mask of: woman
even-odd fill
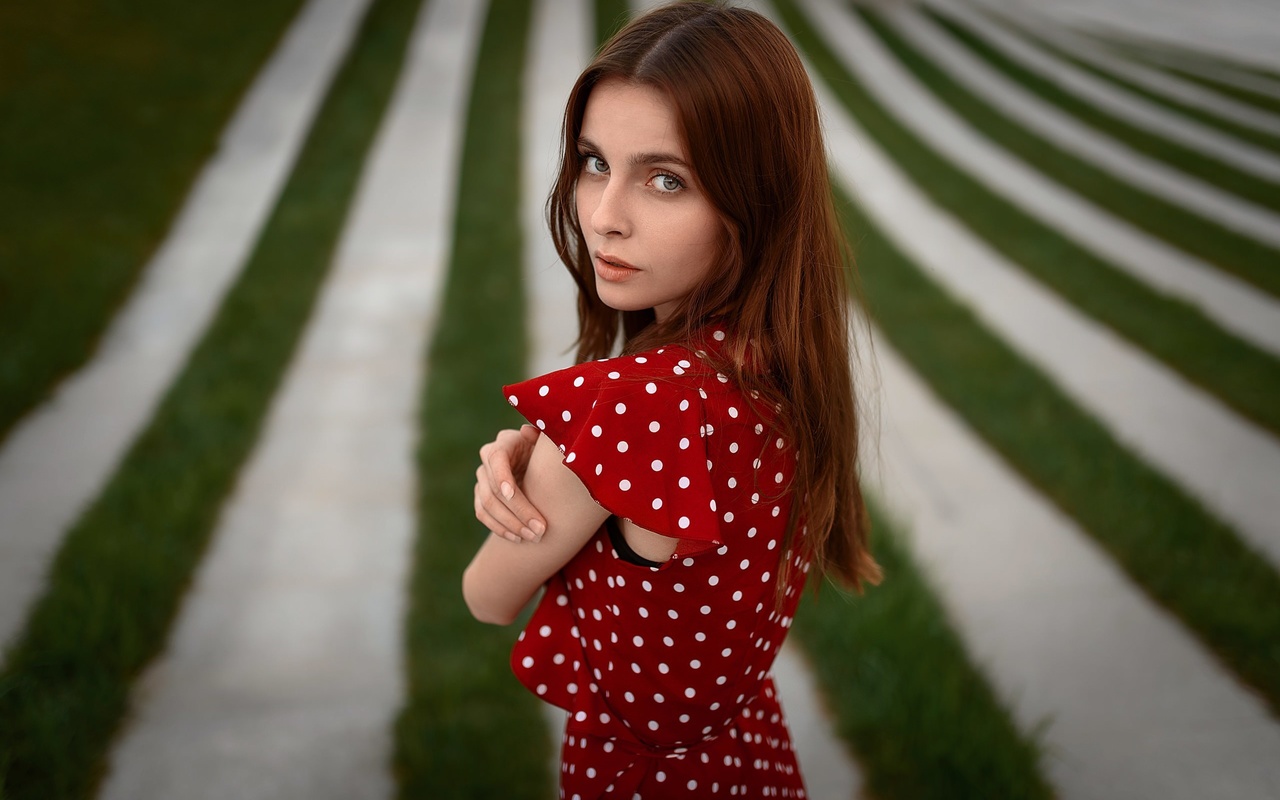
[[[512,653],[513,670],[530,691],[570,712],[562,752],[562,797],[805,797],[803,784],[768,670],[784,637],[811,566],[856,588],[879,573],[867,550],[867,524],[856,472],[857,422],[850,370],[844,243],[836,220],[814,94],[795,50],[777,28],[753,11],[684,2],[658,9],[632,22],[609,41],[578,80],[566,105],[563,165],[547,206],[553,239],[580,292],[577,366],[505,388],[508,400],[533,425],[524,432],[506,432],[485,448],[476,491],[476,515],[492,532],[463,576],[464,596],[478,620],[510,624],[543,585],[547,589]]]

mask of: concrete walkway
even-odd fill
[[[1154,93],[1262,132],[1280,136],[1280,115],[1262,109],[1212,90],[1202,85],[1119,57],[1085,37],[1061,26],[1039,22],[1029,15],[1004,9],[1003,20],[1015,24],[1024,32],[1033,34],[1057,46],[1065,53],[1097,68],[1142,87]]]
[[[942,103],[881,47],[866,56],[867,68],[880,77],[879,85],[892,85],[892,90],[880,92],[887,106],[925,141],[977,181],[1017,204],[1020,208],[1104,260],[1161,291],[1196,306],[1217,325],[1267,351],[1280,355],[1280,302],[1239,279],[1166,243],[1058,184],[992,142]],[[953,41],[918,13],[904,9],[886,16],[888,21],[925,56],[938,59],[966,58]]]
[[[293,23],[225,129],[217,152],[203,169],[165,239],[140,276],[139,285],[114,318],[92,360],[59,386],[53,397],[19,423],[0,452],[0,648],[18,632],[43,585],[49,563],[67,531],[97,495],[155,409],[242,269],[287,177],[313,117],[348,47],[367,0],[311,0]]]
[[[1238,197],[1148,156],[1096,131],[1033,94],[976,58],[955,48],[935,56],[954,78],[1003,114],[1062,150],[1071,153],[1148,192],[1271,246],[1280,247],[1280,215]],[[986,33],[984,28],[975,28],[975,32]]]
[[[403,613],[416,511],[414,450],[425,344],[434,322],[451,236],[465,101],[485,5],[467,0],[430,0],[417,25],[388,115],[371,150],[332,270],[253,453],[221,519],[171,636],[168,650],[135,687],[133,722],[119,742],[101,796],[108,800],[236,798],[380,799],[394,794],[390,765],[393,717],[403,703]]]
[[[836,170],[865,197],[868,212],[881,219],[886,234],[955,297],[973,309],[987,326],[1049,377],[1076,402],[1097,417],[1120,440],[1206,505],[1274,564],[1280,564],[1280,503],[1274,490],[1274,475],[1280,475],[1280,444],[1270,434],[1230,412],[1213,398],[1052,294],[927,199],[907,181],[871,141],[862,137],[858,146],[866,156],[856,160],[835,159]],[[889,108],[905,117],[909,111],[907,85],[879,43],[851,13],[818,0],[802,3],[849,69]],[[842,106],[828,105],[830,126],[853,124]],[[919,120],[909,123],[923,135]]]
[[[1257,697],[1243,687],[1169,615],[1146,598],[1084,532],[1018,476],[928,390],[880,335],[876,349],[882,380],[881,482],[872,488],[911,535],[912,548],[945,603],[966,644],[1026,732],[1045,724],[1046,773],[1062,800],[1128,798],[1187,800],[1276,797],[1280,791],[1280,728]]]
[[[1021,66],[1112,117],[1236,167],[1239,171],[1274,182],[1280,182],[1280,159],[1273,152],[1244,141],[1166,108],[1135,93],[1095,76],[1015,33],[1010,28],[992,22],[988,16],[957,0],[930,0],[942,13]]]

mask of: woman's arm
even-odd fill
[[[463,574],[463,595],[471,612],[479,621],[503,625],[512,623],[540,586],[570,560],[591,538],[610,513],[596,503],[576,475],[563,464],[563,455],[547,436],[540,436],[533,448],[522,487],[529,501],[544,512],[546,531],[537,542],[515,543],[495,535],[487,538]]]

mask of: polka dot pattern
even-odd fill
[[[791,502],[792,451],[774,444],[781,436],[770,413],[718,374],[707,354],[717,355],[732,337],[713,329],[697,347],[669,346],[641,354],[590,362],[504,388],[509,403],[528,419],[544,421],[543,431],[565,454],[565,461],[600,504],[616,516],[678,540],[675,555],[659,567],[640,566],[620,559],[604,528],[551,580],[535,613],[513,649],[511,668],[531,692],[568,711],[560,777],[561,797],[602,798],[806,797],[769,671],[792,618],[810,565],[790,549],[779,553]],[[794,561],[780,609],[775,607],[775,580],[781,557]]]

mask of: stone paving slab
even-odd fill
[[[16,635],[32,602],[42,590],[48,566],[68,529],[100,491],[176,376],[242,268],[289,173],[313,117],[347,48],[367,0],[312,0],[301,11],[251,87],[221,137],[219,149],[201,171],[172,228],[141,275],[137,287],[114,318],[92,360],[60,385],[53,396],[21,421],[0,449],[0,647]]]
[[[1266,244],[1280,247],[1280,215],[1186,174],[1094,130],[1028,91],[977,59],[954,49],[932,55],[945,65],[953,77],[1005,115],[1047,141],[1150,193]],[[834,8],[820,4],[828,17],[835,17]],[[847,31],[849,23],[840,26]],[[861,26],[855,19],[851,24]]]
[[[1243,172],[1275,182],[1280,180],[1280,159],[1274,153],[1167,109],[1137,94],[1091,74],[993,21],[967,4],[953,0],[931,0],[931,4],[953,20],[1023,67],[1117,119],[1210,156]],[[930,42],[949,37],[935,29]],[[964,51],[957,44],[954,49]]]
[[[1018,25],[1022,30],[1032,32],[1048,40],[1068,54],[1094,66],[1166,97],[1262,132],[1280,136],[1280,115],[1267,111],[1212,90],[1202,85],[1119,57],[1085,37],[1059,25],[1038,22],[1028,15],[1011,13],[1005,19]]]
[[[330,274],[252,454],[229,501],[173,630],[167,651],[148,671],[134,693],[134,720],[117,745],[101,796],[106,800],[256,798],[383,799],[395,792],[390,770],[394,716],[403,703],[403,621],[416,509],[415,450],[424,353],[447,269],[466,96],[486,4],[466,0],[431,0],[420,15],[389,110],[366,163]]]
[[[1114,436],[1236,528],[1244,539],[1274,564],[1280,564],[1280,498],[1274,490],[1274,475],[1280,475],[1280,441],[1227,410],[1215,399],[1051,293],[924,197],[868,137],[860,133],[841,104],[826,102],[828,134],[834,166],[890,238],[948,292],[970,307],[991,330],[1049,377],[1076,402],[1110,429]],[[884,104],[904,116],[917,107],[902,103],[909,89],[875,37],[850,13],[818,0],[803,0],[804,6],[847,66]],[[922,135],[924,125],[940,125],[933,119],[911,123]]]
[[[1055,182],[995,144],[944,105],[895,61],[887,60],[877,66],[877,71],[894,84],[892,107],[918,135],[973,178],[1013,201],[1022,209],[1092,253],[1157,289],[1194,305],[1222,328],[1274,354],[1280,355],[1280,301],[1236,277],[1149,234]],[[889,20],[921,52],[941,62],[973,61],[929,21],[912,11],[890,15]]]
[[[1062,799],[1161,798],[1165,800],[1280,797],[1280,729],[1262,702],[1239,683],[1170,616],[1138,591],[1104,551],[1059,510],[1029,486],[936,398],[879,334],[876,348],[882,381],[881,469],[867,474],[881,478],[872,488],[911,535],[912,550],[944,599],[953,623],[1023,730],[1032,731],[1045,723],[1046,773]]]

